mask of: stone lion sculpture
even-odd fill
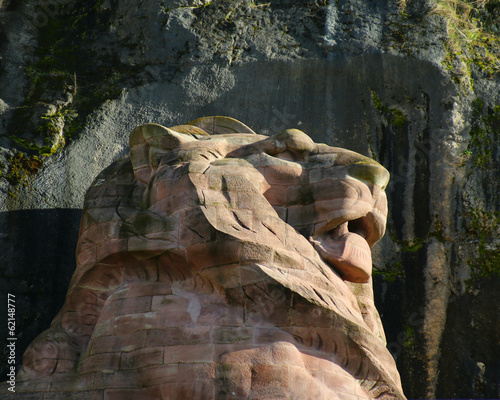
[[[136,128],[130,136],[130,156],[115,162],[98,176],[86,194],[77,250],[77,266],[63,307],[48,330],[40,335],[25,352],[23,369],[18,373],[18,392],[30,392],[30,398],[50,398],[52,391],[62,398],[109,399],[369,399],[404,398],[395,364],[385,345],[384,334],[372,299],[370,247],[384,235],[387,210],[385,191],[390,174],[375,161],[347,150],[314,143],[305,133],[291,128],[271,137],[259,135],[240,122],[227,117],[208,117],[170,128],[150,123]]]

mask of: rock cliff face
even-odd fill
[[[390,171],[388,235],[374,249],[376,301],[385,326],[389,350],[396,359],[408,398],[455,397],[499,397],[498,292],[500,256],[500,154],[500,84],[496,54],[500,7],[494,2],[483,2],[467,12],[465,0],[454,14],[445,10],[446,0],[399,2],[389,0],[214,1],[193,0],[132,2],[125,0],[84,1],[50,0],[40,3],[11,0],[0,1],[0,202],[1,292],[17,295],[18,365],[25,346],[48,325],[64,301],[64,289],[74,269],[74,248],[84,194],[97,174],[109,164],[127,153],[128,134],[135,126],[152,121],[169,127],[204,115],[230,115],[248,124],[259,134],[273,134],[287,128],[302,128],[316,141],[347,148],[375,158]]]

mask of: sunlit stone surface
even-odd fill
[[[208,117],[170,128],[148,123],[136,128],[130,136],[130,156],[112,164],[97,177],[87,194],[80,230],[76,268],[64,306],[48,330],[40,335],[26,351],[16,390],[34,399],[44,396],[73,399],[332,399],[404,398],[394,361],[386,349],[382,326],[373,302],[371,283],[371,247],[384,235],[387,210],[385,190],[390,174],[373,160],[347,150],[314,143],[306,134],[293,128],[269,137],[256,134],[239,121],[224,117]]]

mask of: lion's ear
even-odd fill
[[[183,143],[197,140],[196,138],[176,131],[157,124],[148,123],[137,127],[133,130],[130,136],[130,155],[135,177],[140,182],[147,184],[152,172],[158,165],[159,159],[168,152],[179,147]]]
[[[226,134],[237,133],[242,133],[255,134],[255,132],[247,126],[241,122],[233,118],[222,116],[211,116],[207,117],[203,117],[189,122],[186,124],[197,127],[208,133],[210,135]]]

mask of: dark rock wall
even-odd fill
[[[500,352],[500,344],[498,340],[498,334],[500,327],[500,312],[498,307],[491,307],[499,300],[498,285],[498,280],[484,280],[478,285],[477,294],[468,293],[458,297],[448,305],[448,322],[443,336],[442,355],[440,368],[441,378],[435,395],[439,398],[451,397],[456,398],[497,398],[498,394],[500,360],[497,356]]]
[[[81,211],[73,209],[45,209],[43,210],[20,210],[0,213],[0,246],[1,250],[0,271],[0,287],[1,299],[7,309],[7,294],[14,295],[16,314],[16,359],[18,367],[22,362],[21,355],[34,338],[49,327],[52,320],[63,304],[71,277],[76,265],[75,254]],[[0,327],[0,333],[2,340],[1,357],[3,378],[8,369],[8,350],[4,341],[8,334],[6,318],[2,318],[4,322]]]
[[[388,190],[390,211],[387,235],[374,249],[376,303],[383,318],[389,348],[396,359],[408,398],[499,397],[499,330],[495,288],[499,284],[500,209],[499,186],[500,92],[498,75],[452,57],[444,18],[431,12],[427,1],[414,0],[401,10],[401,2],[388,0],[368,1],[201,1],[51,0],[41,3],[3,0],[0,4],[0,117],[1,299],[9,292],[18,294],[18,366],[21,362],[22,348],[48,325],[61,306],[68,281],[74,268],[74,249],[84,193],[100,170],[128,152],[128,135],[135,126],[150,121],[170,126],[208,115],[226,115],[237,118],[259,133],[272,134],[286,128],[300,128],[317,141],[348,148],[376,158],[392,173]],[[491,21],[500,9],[490,8]]]

